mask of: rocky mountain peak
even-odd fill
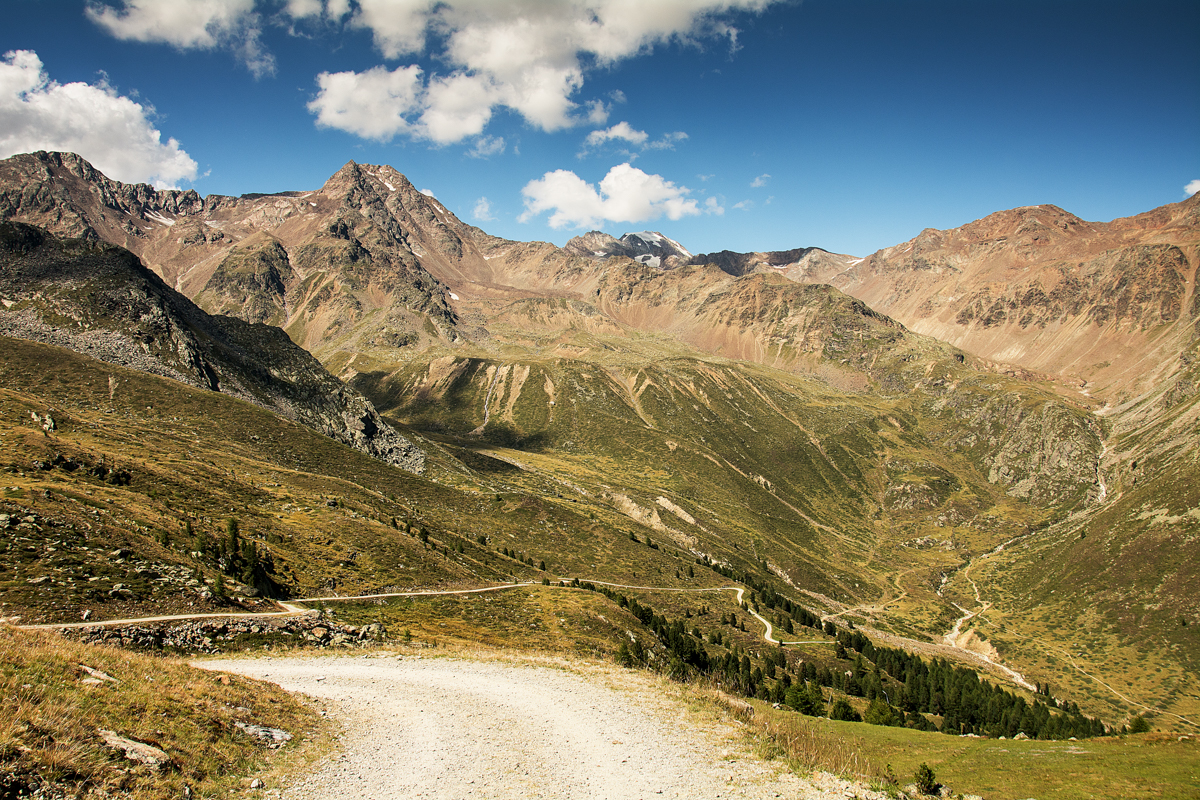
[[[631,232],[623,234],[619,239],[601,231],[591,231],[586,234],[572,238],[562,249],[571,254],[595,259],[605,259],[615,256],[627,257],[651,267],[673,267],[688,263],[693,255],[678,242],[656,231]]]

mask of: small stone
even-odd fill
[[[98,731],[104,740],[105,745],[111,748],[122,750],[126,758],[146,766],[157,771],[164,769],[170,764],[170,756],[165,752],[149,744],[123,737],[112,731],[102,729]]]
[[[291,734],[281,729],[273,728],[235,721],[234,726],[245,733],[273,748],[279,747],[293,738]]]
[[[261,789],[265,787],[264,782],[260,779],[256,778],[251,782],[250,787],[252,789]]]
[[[117,679],[99,670],[83,664],[79,664],[79,667],[89,675],[89,678],[82,679],[81,683],[102,683],[106,682],[119,683]]]

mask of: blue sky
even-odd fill
[[[315,188],[347,161],[391,164],[465,220],[503,237],[560,243],[592,227],[611,232],[659,229],[695,252],[819,247],[860,256],[912,237],[925,227],[952,228],[1004,208],[1050,202],[1090,220],[1109,220],[1180,200],[1200,186],[1200,4],[1193,2],[1068,2],[885,0],[455,0],[435,6],[426,0],[16,0],[6,8],[0,54],[0,156],[36,149],[75,149],[113,177],[191,187],[205,195]]]

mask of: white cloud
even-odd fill
[[[606,129],[591,131],[585,139],[582,149],[577,155],[581,157],[610,141],[623,141],[642,151],[649,150],[673,150],[676,143],[687,139],[688,135],[684,132],[678,131],[665,134],[657,140],[650,141],[647,133],[633,128],[627,122],[622,121]],[[632,158],[637,156],[626,148],[625,154]]]
[[[766,186],[771,177],[771,174],[762,174],[753,179],[750,186],[754,188],[760,188]]]
[[[253,11],[255,0],[174,0],[168,3],[157,0],[121,0],[123,6],[120,10],[99,2],[89,4],[85,11],[89,18],[119,39],[147,42],[165,42],[181,48],[215,48],[223,37],[229,36],[238,30]]]
[[[598,227],[606,220],[614,222],[642,222],[664,216],[672,220],[701,213],[696,200],[687,197],[689,189],[680,187],[658,175],[648,174],[626,163],[612,168],[601,181],[598,189],[566,169],[545,173],[542,178],[529,182],[522,190],[525,200],[525,210],[518,220],[525,222],[546,211],[552,212],[548,222],[552,228],[575,227]]]
[[[504,137],[497,137],[481,136],[476,139],[474,147],[466,153],[467,155],[474,158],[488,158],[494,155],[502,154],[506,148],[506,143]]]
[[[286,12],[294,18],[300,19],[312,16],[317,16],[321,15],[324,9],[321,0],[287,0],[286,7]]]
[[[89,2],[85,12],[90,19],[118,39],[146,42],[164,42],[182,50],[227,47],[238,53],[249,69],[257,76],[272,74],[274,70],[274,57],[262,48],[260,41],[261,30],[258,16],[254,11],[256,0],[120,0],[120,8],[100,2]],[[306,16],[313,0],[290,0],[288,8],[296,16]]]
[[[428,197],[436,199],[436,198],[432,190],[425,188],[427,189],[420,189],[419,192],[424,195]]]
[[[733,206],[734,209],[743,210],[748,210],[753,209],[755,205],[754,201],[748,199],[735,203]]]
[[[422,102],[425,107],[419,119],[419,129],[424,136],[440,144],[452,143],[481,133],[491,117],[495,89],[485,77],[457,73],[447,78],[436,77],[431,79]]]
[[[492,215],[489,200],[485,197],[480,197],[476,203],[472,211],[472,215],[474,219],[481,222],[492,221],[497,218]]]
[[[308,109],[317,115],[317,124],[353,133],[364,138],[386,141],[398,134],[411,130],[406,115],[418,106],[421,78],[421,69],[414,65],[389,71],[383,67],[376,67],[364,72],[321,73],[317,79],[320,91],[317,97],[308,104]]]
[[[1186,196],[1190,197],[1200,191],[1200,178],[1189,182],[1185,187]]]
[[[124,182],[150,182],[170,187],[182,180],[195,180],[198,166],[173,137],[163,144],[160,133],[150,121],[153,111],[117,93],[104,82],[94,85],[80,82],[60,84],[50,79],[36,53],[28,50],[6,52],[0,63],[0,157],[39,150],[75,152],[88,160],[108,176]]]
[[[585,147],[597,147],[611,140],[622,140],[635,145],[642,145],[650,138],[646,132],[633,129],[628,122],[622,121],[604,130],[596,130],[589,133],[584,142]]]
[[[342,73],[342,84],[355,84],[357,100],[369,108],[383,108],[389,113],[384,123],[372,124],[347,107],[326,85],[329,72],[319,75],[320,94],[309,107],[318,117],[318,124],[377,139],[401,134],[445,144],[482,134],[496,108],[510,108],[535,127],[551,132],[587,122],[597,126],[606,123],[610,105],[600,100],[577,101],[588,68],[606,68],[668,42],[692,43],[703,38],[723,37],[735,48],[737,31],[722,18],[734,11],[757,12],[780,0],[530,0],[357,0],[352,4],[347,0],[89,0],[88,17],[119,39],[169,43],[181,49],[225,47],[236,51],[257,74],[273,72],[274,60],[260,45],[262,19],[311,20],[320,16],[332,23],[369,31],[382,57],[421,77],[411,103],[399,112],[403,125],[395,118],[395,87],[377,78],[383,64],[362,73]],[[417,70],[416,58],[444,66],[427,74]],[[607,95],[613,104],[625,102],[624,94],[616,90]]]
[[[724,214],[725,210],[716,197],[708,197],[705,201],[705,213],[719,216]]]

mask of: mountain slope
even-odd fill
[[[764,271],[777,272],[801,283],[828,283],[835,276],[845,271],[862,260],[852,256],[834,254],[817,247],[808,247],[782,251],[739,253],[726,250],[713,253],[694,255],[689,262],[694,265],[715,264],[728,273],[735,276]]]
[[[840,288],[912,328],[987,358],[1046,374],[1115,403],[1140,395],[1179,368],[1178,355],[1195,339],[1200,318],[1195,271],[1200,258],[1200,197],[1109,223],[1089,223],[1051,205],[1006,210],[949,231],[927,229],[910,241],[876,252],[831,281]]]
[[[365,398],[340,383],[278,329],[206,314],[148,270],[130,252],[111,245],[54,237],[33,226],[7,222],[0,224],[0,330],[6,335],[63,345],[113,363],[172,378],[194,386],[235,395],[301,423],[385,461],[417,472],[423,468],[424,453],[387,424]]]

